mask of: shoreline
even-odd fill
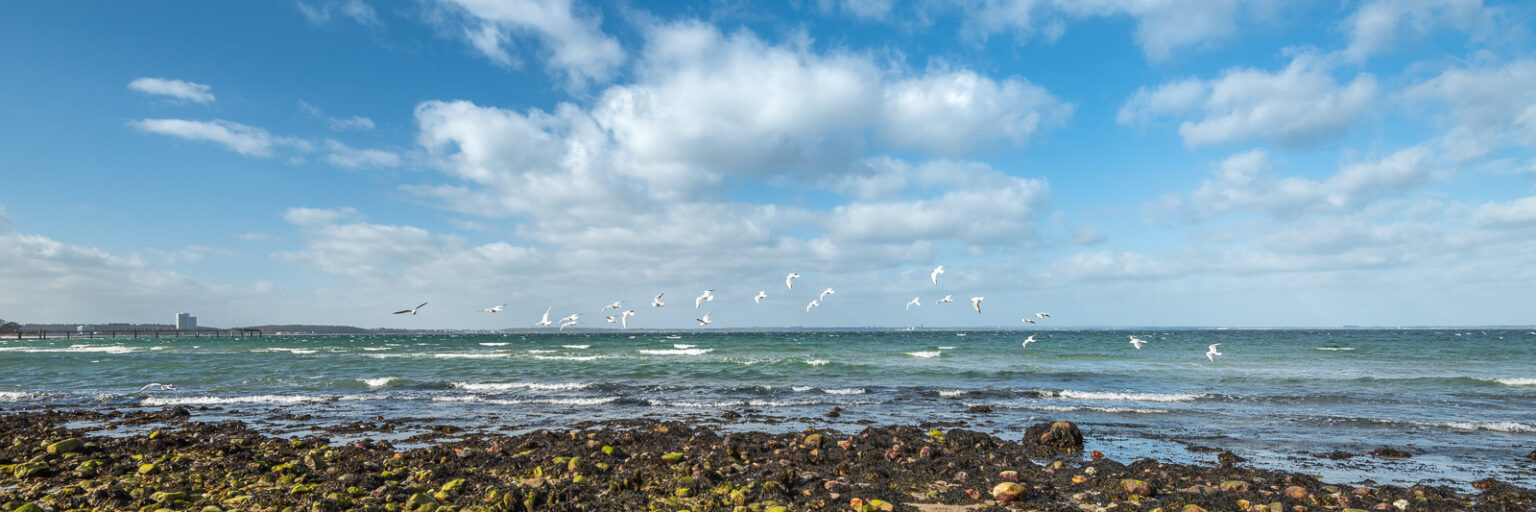
[[[1023,510],[1126,510],[1195,512],[1199,510],[1533,510],[1536,492],[1487,478],[1465,488],[1436,485],[1336,485],[1303,473],[1249,468],[1230,452],[1214,449],[1209,464],[1178,464],[1150,460],[1120,461],[1090,453],[1068,453],[964,429],[870,426],[857,433],[813,428],[800,433],[724,432],[696,424],[646,419],[574,424],[571,428],[522,433],[470,432],[429,419],[376,421],[318,427],[314,436],[287,438],[258,431],[253,421],[194,422],[191,410],[180,407],[141,412],[49,411],[0,415],[0,431],[10,440],[0,453],[0,502],[8,510],[122,510],[154,506],[180,510],[410,510],[473,511],[510,510],[716,510],[761,512],[784,510],[884,510],[941,512]],[[428,427],[427,446],[403,450],[365,434],[391,432],[407,424]],[[1024,438],[1039,437],[1038,424]]]

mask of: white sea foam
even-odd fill
[[[954,397],[963,395],[968,393],[970,391],[964,390],[941,390],[937,392],[939,396],[944,397]]]
[[[1196,400],[1206,395],[1202,393],[1190,393],[1170,394],[1148,393],[1100,392],[1093,392],[1070,390],[1064,390],[1053,392],[1045,392],[1045,396],[1053,396],[1061,398],[1096,401],[1133,401],[1156,402],[1183,402]]]
[[[504,342],[482,342],[478,344],[482,346],[494,347],[505,346],[510,343]]]
[[[482,399],[475,396],[467,400],[453,400],[502,405],[523,405],[528,404],[551,405],[570,405],[574,406],[587,405],[598,405],[610,403],[619,400],[619,397],[562,398],[542,399]]]
[[[153,397],[144,399],[140,404],[144,406],[195,405],[250,404],[292,404],[321,402],[333,400],[333,397],[304,396],[290,395],[256,395],[252,396],[218,397]]]
[[[943,350],[952,350],[956,348],[957,347],[951,346],[939,346],[938,349]]]
[[[167,347],[161,346],[154,346],[149,348],[152,351],[158,351],[163,350]]]
[[[1005,406],[1004,407],[1051,412],[1070,412],[1087,411],[1120,414],[1130,413],[1135,414],[1164,414],[1169,412],[1168,410],[1152,408],[1112,407],[1080,406],[1025,405],[1025,406]]]
[[[433,356],[437,358],[458,358],[477,359],[500,358],[510,357],[508,353],[440,353]]]
[[[391,348],[387,347],[363,347],[362,350],[367,351],[382,351],[391,350]]]
[[[66,348],[40,347],[0,347],[0,351],[4,351],[28,353],[105,353],[120,354],[133,352],[139,350],[139,348],[116,345],[107,346],[87,345],[73,345]]]
[[[599,355],[583,356],[559,355],[534,355],[533,358],[539,360],[556,360],[579,361],[588,361],[607,358],[608,356]]]
[[[480,383],[457,382],[449,384],[453,387],[473,391],[507,391],[520,389],[539,390],[552,390],[557,391],[585,389],[591,387],[592,383]]]
[[[823,389],[823,392],[827,394],[838,395],[850,395],[863,394],[867,393],[867,389],[857,388],[847,388],[843,389]]]
[[[391,381],[396,380],[396,377],[382,377],[378,378],[358,379],[357,380],[364,383],[370,387],[381,387],[386,385]]]
[[[812,366],[822,366],[830,363],[828,360],[820,359],[812,359],[804,361],[805,364]]]
[[[673,344],[674,349],[689,349],[694,348],[698,345],[686,344]]]
[[[806,392],[816,389],[812,386],[791,386],[791,390],[797,392]]]
[[[917,351],[915,352],[906,352],[905,354],[913,357],[922,358],[932,358],[939,357],[942,353],[939,351]]]
[[[1482,431],[1491,431],[1515,433],[1525,433],[1536,432],[1536,425],[1527,424],[1515,422],[1440,422],[1433,425],[1459,430]]]
[[[1497,383],[1508,386],[1523,387],[1536,386],[1536,378],[1479,378],[1478,380]]]
[[[1324,351],[1352,351],[1356,349],[1352,347],[1315,347],[1315,350]]]
[[[531,354],[543,354],[559,352],[557,350],[549,349],[531,349],[526,351]]]
[[[562,345],[562,347],[569,349],[583,350],[590,348],[591,345],[587,344],[575,344],[571,345]]]
[[[254,349],[250,351],[256,353],[287,352],[298,355],[314,354],[318,350],[310,349],[293,348],[285,347],[268,347],[266,348]]]
[[[713,351],[713,348],[700,349],[696,348],[677,348],[673,349],[641,349],[637,351],[642,354],[653,355],[702,355]],[[684,345],[674,345],[678,347],[683,347]],[[693,347],[693,345],[686,345],[688,347]]]
[[[34,400],[45,396],[42,393],[28,392],[0,391],[0,401],[11,401]]]
[[[735,400],[707,402],[689,401],[674,401],[646,400],[647,405],[651,406],[668,407],[693,408],[711,408],[736,407],[746,405],[746,401]]]

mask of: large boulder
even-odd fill
[[[1048,456],[1066,453],[1079,453],[1083,450],[1084,440],[1081,430],[1073,423],[1066,421],[1055,421],[1057,422],[1040,423],[1027,428],[1022,443],[1032,449],[1037,455]]]

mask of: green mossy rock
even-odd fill
[[[682,461],[684,458],[684,454],[677,452],[671,452],[673,453],[668,453],[661,456],[661,460],[665,462],[672,463],[676,463]]]
[[[50,454],[61,455],[79,451],[83,449],[85,445],[84,441],[78,438],[72,438],[54,443],[48,446],[45,450]]]

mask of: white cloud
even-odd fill
[[[269,233],[253,232],[238,234],[236,238],[247,241],[264,242],[272,242],[281,239],[277,236]]]
[[[510,65],[515,61],[507,50],[514,34],[532,34],[548,49],[547,67],[564,74],[570,87],[579,89],[591,83],[601,83],[611,78],[625,59],[625,54],[617,40],[603,33],[600,27],[601,21],[597,16],[583,17],[578,14],[573,0],[440,0],[443,4],[454,6],[469,18],[462,32],[476,49],[497,64]]]
[[[1168,83],[1156,89],[1141,88],[1120,110],[1116,120],[1125,125],[1165,117],[1201,117],[1197,120],[1186,120],[1180,124],[1179,133],[1190,147],[1264,138],[1288,146],[1312,145],[1342,134],[1359,118],[1366,114],[1376,95],[1376,81],[1372,75],[1360,72],[1347,86],[1337,83],[1325,58],[1309,54],[1298,54],[1284,70],[1273,73],[1255,69],[1229,69],[1216,79],[1204,81],[1186,79]]]
[[[332,117],[328,118],[328,122],[332,130],[340,131],[347,130],[357,130],[362,131],[373,130],[375,127],[373,120],[367,117],[359,116],[351,116],[353,117],[341,118]]]
[[[1389,51],[1403,39],[1415,40],[1424,38],[1441,29],[1448,28],[1473,33],[1474,38],[1484,37],[1485,33],[1493,30],[1497,14],[1495,9],[1484,6],[1482,0],[1370,0],[1362,4],[1344,23],[1350,42],[1342,54],[1355,61],[1362,61],[1373,55]]]
[[[1011,30],[1020,40],[1038,36],[1051,42],[1065,32],[1069,21],[1092,17],[1130,16],[1136,20],[1135,38],[1149,60],[1164,60],[1174,55],[1179,49],[1210,44],[1231,37],[1245,19],[1268,19],[1283,3],[1266,0],[1242,1],[1236,0],[982,0],[974,2],[961,2],[965,10],[965,32],[979,37]]]
[[[382,21],[378,18],[374,9],[362,0],[321,0],[318,5],[302,1],[298,2],[297,6],[305,18],[313,24],[320,25],[326,24],[338,14],[351,19],[363,25],[373,27],[382,26]]]
[[[0,205],[0,236],[9,232],[12,224],[12,220],[5,208],[4,205]]]
[[[223,120],[205,121],[196,121],[177,119],[146,119],[130,122],[130,126],[144,132],[167,135],[189,140],[212,142],[222,145],[245,156],[272,157],[274,148],[280,146],[289,146],[304,150],[309,150],[309,144],[303,140],[274,136],[263,129]]]
[[[210,92],[211,88],[209,85],[173,79],[143,77],[134,80],[128,84],[131,89],[148,94],[166,96],[182,101],[187,101],[199,103],[211,103],[215,101],[215,96]]]
[[[13,289],[30,291],[25,294],[0,294],[0,309],[7,312],[7,319],[24,322],[119,321],[124,319],[167,318],[174,309],[196,303],[218,302],[223,298],[218,289],[201,285],[177,273],[154,269],[138,258],[116,256],[99,249],[62,243],[40,235],[0,234],[0,282]]]
[[[1433,177],[1432,154],[1428,148],[1415,146],[1394,153],[1376,161],[1347,164],[1323,182],[1299,177],[1283,177],[1276,173],[1267,153],[1262,150],[1252,150],[1234,155],[1221,162],[1214,179],[1205,180],[1190,196],[1191,204],[1207,215],[1241,211],[1265,211],[1278,216],[1292,216],[1308,211],[1362,207],[1374,199],[1398,195],[1428,183]]]
[[[399,155],[393,152],[375,149],[356,149],[335,140],[327,140],[327,148],[329,152],[325,158],[327,162],[333,165],[350,169],[363,168],[377,168],[396,167],[400,165],[401,159]]]
[[[1072,106],[1056,98],[1048,91],[1021,78],[1012,78],[999,82],[970,71],[934,73],[893,83],[886,87],[885,123],[881,123],[882,138],[899,148],[924,149],[948,155],[963,154],[992,140],[1005,140],[1020,146],[1042,129],[1064,126],[1073,112]]]
[[[1473,213],[1473,220],[1478,224],[1483,226],[1509,228],[1516,227],[1536,227],[1536,195],[1506,202],[1490,202],[1479,206]]]
[[[1536,145],[1536,89],[1527,85],[1536,82],[1536,60],[1522,59],[1499,65],[1475,66],[1449,69],[1439,75],[1409,87],[1403,97],[1411,101],[1433,101],[1442,103],[1449,107],[1450,118],[1446,122],[1450,127],[1442,142],[1452,156],[1462,160],[1476,159],[1504,147]]]
[[[835,3],[838,9],[860,19],[873,20],[887,20],[891,18],[894,0],[836,0]],[[827,0],[821,0],[824,10],[831,10],[832,3]]]

